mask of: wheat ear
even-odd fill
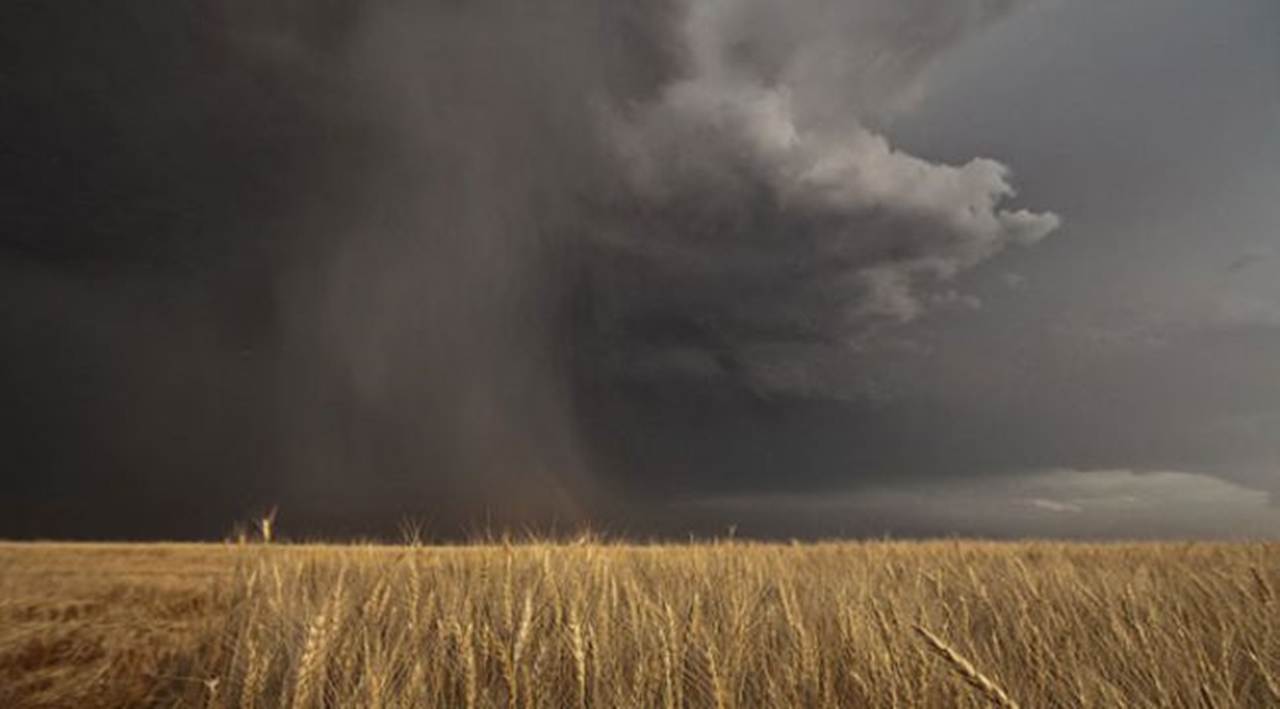
[[[963,656],[931,632],[919,625],[915,625],[914,629],[934,652],[951,666],[969,685],[982,694],[993,704],[1004,709],[1017,709],[1018,705],[993,681],[981,673]]]

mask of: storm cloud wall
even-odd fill
[[[1009,246],[1034,243],[1056,227],[1056,217],[1003,207],[1011,191],[1004,166],[989,160],[942,166],[896,151],[876,128],[910,105],[923,71],[951,45],[1010,11],[1008,2],[806,2],[796,13],[762,2],[332,2],[137,3],[109,10],[92,3],[26,4],[5,9],[0,38],[7,144],[0,166],[0,282],[5,410],[6,534],[214,537],[257,506],[280,504],[297,529],[328,533],[389,529],[404,514],[446,533],[474,524],[566,524],[624,514],[629,493],[653,479],[678,490],[681,471],[717,468],[672,427],[689,414],[694,433],[729,406],[748,411],[775,401],[839,401],[860,395],[853,354],[887,327],[966,302],[951,280]]]

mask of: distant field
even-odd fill
[[[741,543],[665,546],[517,544],[458,547],[0,544],[0,707],[236,706],[619,707],[927,706],[1280,707],[1280,544],[1083,544],[938,541],[774,545]]]

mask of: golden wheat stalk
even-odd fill
[[[576,706],[580,709],[585,709],[587,702],[587,652],[582,625],[579,621],[576,609],[570,607],[569,614],[568,628],[570,649],[573,661],[573,666],[576,691]]]
[[[332,594],[320,611],[312,619],[308,626],[302,654],[300,658],[294,684],[293,707],[309,706],[317,690],[322,690],[325,679],[325,669],[331,642],[336,634],[339,616],[343,607],[345,572],[345,566],[339,574]]]
[[[914,630],[925,640],[926,644],[954,670],[972,687],[988,699],[992,704],[1005,709],[1017,709],[1017,705],[999,685],[984,675],[962,655],[938,637],[920,625],[914,625]]]
[[[294,682],[293,707],[304,707],[309,705],[320,675],[328,640],[328,630],[329,626],[328,607],[315,616],[308,626],[302,654],[299,661]]]
[[[1269,584],[1260,571],[1256,566],[1251,566],[1249,570],[1254,581],[1258,597],[1261,603],[1265,605],[1270,604],[1274,597],[1274,594]]]
[[[1278,706],[1280,706],[1280,683],[1275,680],[1259,656],[1251,649],[1247,649],[1245,653],[1258,673],[1270,695],[1271,700]]]
[[[708,679],[715,709],[726,709],[729,705],[726,692],[713,647],[709,642],[704,649],[707,666]]]
[[[268,658],[260,656],[253,632],[246,632],[244,640],[245,649],[244,674],[239,696],[239,705],[247,709],[252,709],[257,704],[266,667],[268,663]]]

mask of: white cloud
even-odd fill
[[[1063,502],[1041,498],[1032,498],[1028,503],[1034,507],[1058,513],[1077,513],[1083,511],[1083,508],[1075,504],[1067,502]]]

